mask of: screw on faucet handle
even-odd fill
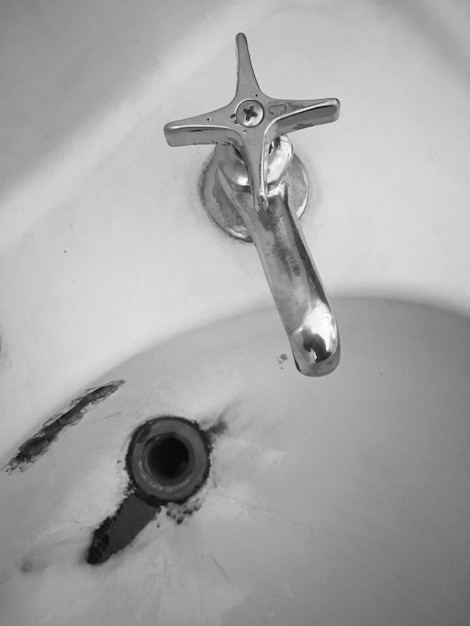
[[[224,107],[198,116],[167,123],[164,128],[165,137],[170,146],[205,144],[230,143],[239,151],[247,168],[255,203],[255,210],[265,209],[268,205],[267,186],[267,169],[269,146],[275,139],[281,135],[312,126],[335,121],[339,115],[339,101],[334,98],[311,100],[286,100],[270,98],[261,91],[252,67],[246,36],[240,32],[236,37],[238,60],[236,93],[232,101]]]

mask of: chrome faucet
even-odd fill
[[[335,98],[304,101],[274,99],[267,96],[260,89],[251,64],[246,37],[241,33],[236,37],[238,57],[237,85],[235,97],[227,106],[202,115],[168,123],[163,129],[169,146],[181,146],[199,144],[216,144],[213,160],[207,169],[203,186],[207,191],[207,207],[212,219],[233,236],[254,241],[277,308],[287,333],[298,370],[306,376],[322,376],[330,373],[339,365],[340,343],[336,321],[314,263],[302,233],[297,215],[305,208],[307,191],[306,180],[301,164],[294,155],[287,133],[316,125],[335,121],[339,115],[339,101]]]

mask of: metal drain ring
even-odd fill
[[[159,417],[150,420],[138,427],[134,433],[127,453],[127,468],[131,479],[135,485],[139,496],[151,504],[160,505],[169,502],[184,502],[204,485],[210,468],[209,447],[203,432],[196,423],[180,417]]]

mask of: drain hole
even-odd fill
[[[148,453],[148,466],[155,479],[161,482],[176,482],[183,476],[188,467],[190,457],[187,446],[179,439],[173,435],[159,439],[153,444]]]
[[[206,481],[210,466],[210,445],[206,433],[200,429],[197,423],[180,417],[166,416],[148,420],[136,429],[130,443],[127,456],[127,467],[130,477],[136,488],[136,493],[150,504],[158,506],[171,502],[182,503],[199,490]]]

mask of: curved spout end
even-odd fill
[[[316,377],[324,376],[333,372],[339,364],[340,358],[340,343],[339,334],[334,317],[333,322],[329,328],[321,333],[310,325],[306,324],[300,327],[289,336],[294,358],[298,371],[305,376]]]

